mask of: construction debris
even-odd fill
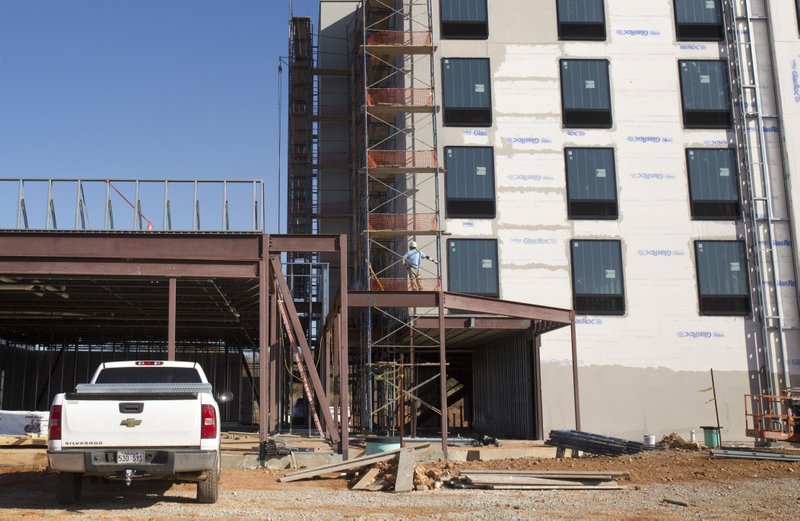
[[[723,458],[751,459],[756,460],[765,460],[782,461],[795,462],[800,461],[800,456],[770,452],[761,452],[730,450],[710,450],[709,453],[712,457]]]
[[[661,441],[660,444],[670,449],[700,450],[700,445],[696,442],[688,442],[677,433],[672,432],[664,436]]]
[[[279,479],[280,482],[289,482],[301,480],[339,472],[358,469],[381,462],[398,459],[403,451],[412,451],[426,448],[431,444],[426,444],[407,449],[398,449],[365,456],[338,463],[320,466],[309,469],[305,469],[285,476]],[[413,455],[411,456],[411,469],[409,472],[413,477]]]
[[[464,471],[459,477],[451,479],[449,484],[455,488],[474,488],[494,490],[616,490],[623,488],[613,478],[618,477],[626,477],[624,472],[588,472],[506,471]]]
[[[643,451],[643,444],[639,442],[635,442],[618,438],[614,438],[590,433],[572,430],[552,430],[545,444],[563,449],[570,449],[593,454],[615,456],[626,454],[637,454]]]
[[[395,492],[408,492],[413,491],[414,485],[415,449],[405,448],[400,451],[398,458],[397,470],[394,489]]]

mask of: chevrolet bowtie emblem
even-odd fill
[[[135,427],[141,424],[143,420],[139,420],[132,418],[128,418],[128,419],[121,421],[120,425],[125,426],[129,428]]]

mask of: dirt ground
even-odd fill
[[[722,459],[714,459],[702,452],[671,450],[645,453],[630,457],[589,457],[574,459],[528,459],[425,464],[425,470],[437,476],[455,475],[465,469],[627,471],[630,478],[618,480],[626,489],[617,491],[497,491],[441,489],[400,494],[385,492],[357,492],[349,490],[343,476],[282,484],[276,480],[286,473],[257,470],[224,470],[219,502],[213,505],[200,505],[194,502],[195,486],[152,482],[131,485],[85,482],[82,502],[75,507],[63,508],[54,501],[56,477],[42,468],[0,466],[0,519],[39,518],[134,519],[170,520],[188,518],[257,519],[489,519],[493,521],[507,519],[664,519],[798,519],[800,508],[800,463]]]

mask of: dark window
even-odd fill
[[[730,128],[732,121],[728,76],[725,61],[683,60],[679,62],[684,125],[685,128]]]
[[[495,297],[499,296],[497,241],[493,239],[450,239],[447,241],[448,247],[448,291]]]
[[[441,0],[440,5],[441,31],[441,39],[488,39],[487,0]]]
[[[724,316],[737,315],[748,315],[750,311],[750,301],[748,291],[748,269],[745,256],[745,244],[741,241],[696,241],[695,245],[700,311],[701,315],[720,315]]]
[[[734,149],[687,149],[687,167],[689,179],[691,206],[691,214],[694,219],[713,220],[725,220],[736,219],[740,218],[739,186],[736,153]]]
[[[465,218],[491,218],[495,216],[494,164],[492,147],[445,147],[446,212],[448,217]]]
[[[197,369],[189,367],[150,367],[129,367],[107,368],[102,369],[98,375],[96,383],[108,384],[127,383],[202,383]]]
[[[566,148],[565,154],[568,200],[568,215],[570,219],[616,219],[618,216],[614,151],[610,148]]]
[[[615,240],[572,240],[571,245],[573,287],[573,306],[576,313],[586,314],[623,315],[625,310],[624,288],[620,242]]]
[[[610,128],[612,124],[608,61],[604,60],[561,60],[561,79],[563,126],[569,128]]]
[[[558,24],[558,35],[560,40],[606,40],[604,5],[604,0],[557,0]]]
[[[490,68],[489,60],[484,58],[449,58],[443,60],[443,86],[444,108],[443,118],[445,126],[491,126],[492,122]]]
[[[724,30],[721,6],[721,0],[674,0],[676,27],[676,36],[678,41],[719,41],[724,40]]]

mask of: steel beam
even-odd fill
[[[260,257],[262,234],[212,234],[138,233],[133,232],[123,233],[41,232],[0,232],[0,250],[6,258],[93,259],[139,260],[160,261],[169,260],[238,262],[245,261],[256,262]]]
[[[525,319],[501,317],[446,317],[444,321],[445,325],[445,329],[493,329],[516,330],[526,330],[531,328],[532,324],[530,319]],[[413,327],[419,329],[438,329],[439,325],[439,320],[435,317],[417,317],[413,323]]]
[[[335,252],[339,251],[340,236],[336,235],[287,235],[269,235],[268,249],[269,253],[299,252]]]
[[[516,302],[506,301],[491,298],[471,296],[445,292],[444,296],[446,308],[450,310],[458,309],[472,312],[522,318],[534,320],[543,320],[568,324],[572,322],[573,318],[570,310],[566,309],[547,307]]]
[[[58,260],[46,258],[10,259],[4,256],[0,261],[0,273],[19,276],[32,275],[45,277],[66,276],[113,277],[138,277],[161,278],[169,277],[190,278],[249,278],[257,278],[257,262],[220,264],[199,262],[195,263],[134,262],[89,260],[85,261],[64,259]]]
[[[354,308],[365,307],[377,307],[381,308],[394,307],[427,307],[432,308],[437,306],[437,292],[382,292],[360,291],[350,291],[348,299],[348,307]]]

